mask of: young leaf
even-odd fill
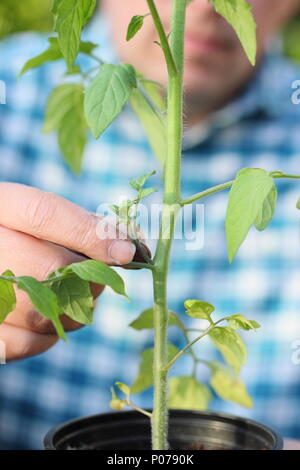
[[[100,71],[86,90],[85,99],[85,113],[88,124],[95,138],[98,138],[111,123],[119,114],[128,100],[133,90],[136,86],[136,76],[134,68],[131,65],[125,64],[114,65],[110,64],[105,64],[101,66]]]
[[[139,393],[148,388],[153,384],[153,361],[154,353],[153,348],[145,350],[141,353],[141,358],[142,358],[139,370],[138,375],[132,386],[130,387],[131,393],[135,394]],[[173,344],[168,344],[168,358],[169,362],[178,352],[178,350]]]
[[[56,294],[61,312],[65,314],[72,319],[77,322],[84,325],[91,325],[93,321],[93,315],[94,311],[93,298],[90,287],[89,282],[83,280],[76,276],[72,276],[72,277],[64,279],[58,282],[53,282],[50,289]]]
[[[196,381],[195,377],[184,376],[180,377],[174,377],[169,380],[169,393],[168,404],[169,408],[182,409],[205,410],[208,408],[209,401],[211,400],[211,394],[208,388],[204,385]]]
[[[226,234],[227,240],[229,261],[232,262],[239,248],[245,239],[251,227],[261,211],[265,201],[271,190],[274,185],[273,179],[265,170],[259,169],[247,168],[239,171],[230,191],[226,217]]]
[[[141,199],[145,198],[158,191],[156,188],[144,188],[146,189],[142,189],[139,194],[139,199]]]
[[[129,184],[134,190],[139,191],[142,189],[149,178],[157,172],[154,170],[146,174],[141,175],[134,179],[129,181]]]
[[[232,366],[236,373],[239,373],[241,367],[246,361],[247,357],[247,353],[245,345],[240,335],[236,331],[229,327],[215,327],[209,334],[210,338],[214,344],[220,351],[224,359],[228,364]]]
[[[48,39],[49,45],[47,49],[42,53],[33,58],[29,59],[25,64],[19,74],[20,77],[22,75],[27,71],[38,67],[50,61],[54,61],[62,58],[62,53],[59,46],[57,38],[52,37]]]
[[[4,322],[9,313],[10,313],[15,309],[16,305],[16,297],[13,284],[12,282],[2,279],[0,279],[0,324]],[[6,271],[2,273],[3,276],[14,277],[14,274],[10,270],[6,270]]]
[[[140,331],[144,329],[152,329],[153,327],[154,320],[153,315],[153,309],[151,308],[146,310],[142,312],[138,318],[131,322],[129,326],[138,331]],[[180,329],[184,331],[184,326],[180,319],[175,313],[170,310],[169,311],[169,320],[168,325],[171,326],[176,326]]]
[[[49,44],[48,48],[43,52],[35,57],[28,60],[23,67],[19,75],[20,76],[29,70],[36,68],[50,61],[58,60],[63,58],[63,56],[58,42],[58,38],[54,37],[48,38]],[[90,55],[93,50],[98,46],[92,42],[88,42],[80,41],[79,52]],[[74,73],[81,70],[75,67],[69,68],[69,73]]]
[[[130,394],[130,387],[125,384],[121,382],[115,382],[115,384],[119,389],[121,391],[128,397]]]
[[[256,31],[256,26],[252,11],[252,6],[245,0],[209,0],[212,2],[217,13],[224,17],[227,22],[232,26],[241,42],[244,49],[252,65],[255,65],[257,48]]]
[[[210,323],[214,323],[213,322],[211,318],[211,313],[215,310],[214,306],[206,302],[199,300],[195,300],[189,299],[184,302],[184,305],[186,309],[186,314],[193,318],[202,319],[208,320]]]
[[[58,303],[57,298],[55,294],[52,290],[35,279],[30,277],[25,276],[23,277],[17,277],[17,287],[21,290],[27,293],[33,305],[39,314],[52,321],[53,324],[59,337],[66,341],[65,333],[59,317],[61,312]]]
[[[166,159],[167,151],[167,141],[166,136],[167,130],[165,117],[157,107],[152,105],[157,99],[158,92],[156,84],[148,83],[147,88],[142,93],[142,90],[138,88],[133,90],[130,99],[131,106],[140,121],[143,128],[147,136],[149,143],[154,154],[159,161],[163,168]]]
[[[248,393],[244,384],[239,378],[234,376],[225,369],[218,369],[212,373],[212,377],[210,383],[214,390],[222,399],[231,401],[246,407],[251,408],[253,404],[252,400]]]
[[[133,38],[142,27],[144,22],[145,15],[135,15],[137,16],[133,16],[128,27],[127,31],[126,40],[129,41]]]
[[[249,320],[242,315],[238,314],[237,315],[233,315],[228,318],[227,320],[229,324],[230,327],[235,330],[238,329],[242,329],[247,331],[251,330],[255,330],[258,328],[260,328],[260,324],[253,320]]]
[[[127,404],[126,400],[122,400],[118,399],[118,398],[113,387],[111,387],[111,391],[112,397],[110,402],[109,405],[111,408],[117,411],[119,411],[123,409],[127,406]]]
[[[84,149],[87,141],[87,125],[84,117],[83,100],[83,86],[79,84],[63,84],[54,89],[49,98],[46,110],[46,114],[44,128],[44,132],[49,133],[47,132],[58,131],[58,140],[61,151],[65,159],[72,169],[76,174],[80,173]]]
[[[265,230],[271,221],[274,215],[276,206],[277,198],[277,190],[275,184],[273,184],[273,186],[264,201],[262,207],[259,212],[254,222],[254,224],[257,230],[261,231]]]
[[[61,0],[55,3],[52,10],[55,16],[55,30],[58,34],[58,39],[61,50],[67,64],[68,68],[71,68],[76,58],[79,51],[81,33],[86,23],[92,16],[96,6],[97,0]]]
[[[71,270],[80,278],[86,281],[93,282],[98,284],[107,285],[113,289],[117,293],[121,295],[127,296],[125,290],[124,282],[120,275],[109,266],[104,263],[100,261],[92,260],[71,264],[68,268]]]

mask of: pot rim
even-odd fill
[[[217,412],[204,410],[180,409],[169,409],[170,416],[175,415],[179,417],[188,414],[205,417],[211,419],[230,421],[233,425],[239,422],[248,425],[251,427],[256,427],[273,436],[275,443],[272,450],[283,450],[283,439],[279,433],[268,426],[252,419],[223,412]],[[113,411],[78,417],[67,421],[49,430],[45,436],[43,441],[45,450],[56,450],[54,440],[56,435],[70,427],[76,424],[79,425],[89,420],[96,421],[101,418],[108,418],[112,417],[116,418],[121,415],[135,416],[146,419],[143,415],[134,410],[123,410],[121,411]],[[151,412],[151,409],[145,410]]]

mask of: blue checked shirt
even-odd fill
[[[280,181],[277,211],[270,228],[262,233],[252,230],[233,264],[229,265],[226,252],[224,220],[228,195],[226,191],[207,198],[204,207],[204,245],[202,249],[187,250],[183,240],[174,240],[169,288],[170,306],[184,318],[183,301],[188,298],[199,298],[215,304],[218,316],[240,313],[263,324],[261,330],[243,334],[249,353],[248,362],[241,374],[254,400],[254,408],[249,410],[213,397],[210,408],[253,418],[272,426],[286,437],[300,438],[300,355],[298,351],[300,341],[300,269],[299,214],[294,206],[300,194],[299,182]],[[127,326],[142,310],[151,306],[152,293],[149,271],[122,271],[131,303],[106,289],[98,302],[94,325],[68,335],[71,343],[59,342],[50,350],[40,356],[0,366],[0,449],[40,449],[44,435],[51,427],[75,417],[109,411],[110,386],[117,380],[131,384],[138,369],[140,351],[152,345],[151,331],[137,332]],[[7,105],[0,105],[0,180],[26,184],[59,194],[92,211],[104,203],[116,203],[120,197],[134,196],[128,185],[129,179],[158,168],[139,124],[130,109],[126,108],[99,141],[90,140],[86,151],[82,174],[77,177],[72,174],[61,158],[54,135],[41,135],[41,129],[45,103],[50,90],[58,83],[64,71],[63,63],[53,63],[28,74],[18,82],[16,76],[25,60],[42,51],[46,45],[46,39],[36,34],[14,36],[0,44],[0,79],[7,84]],[[242,167],[256,167],[295,173],[300,172],[300,107],[291,103],[292,83],[300,77],[300,70],[279,54],[273,52],[267,58],[250,84],[238,98],[212,116],[205,126],[196,127],[186,133],[182,163],[182,191],[183,197],[232,179]],[[89,39],[98,41],[99,31],[103,31],[101,53],[104,60],[115,61],[114,52],[106,41],[106,25],[90,28]],[[205,359],[221,359],[207,339],[197,346],[197,353]],[[190,359],[187,355],[175,365],[172,375],[187,375],[190,371]],[[159,175],[155,175],[150,183],[161,191],[151,196],[147,204],[159,201],[162,187]],[[137,397],[136,404],[151,407],[151,390]],[[170,328],[170,340],[175,344],[182,345],[181,334]],[[206,384],[210,374],[202,365],[198,371],[198,379]],[[149,240],[148,245],[154,250],[154,241]],[[201,217],[195,223],[202,225]]]

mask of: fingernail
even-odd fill
[[[113,262],[120,265],[124,265],[129,263],[133,260],[136,250],[136,248],[134,244],[128,241],[124,240],[115,240],[111,245],[109,251],[109,255]]]

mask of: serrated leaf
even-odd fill
[[[169,408],[179,409],[206,410],[211,399],[211,394],[207,386],[196,381],[195,377],[183,376],[181,377],[172,377],[169,381],[169,391],[168,404]]]
[[[230,316],[227,320],[228,322],[230,327],[235,330],[238,329],[242,329],[247,331],[251,330],[255,330],[259,328],[260,328],[260,324],[253,320],[249,320],[245,317],[242,315],[238,314]]]
[[[253,406],[252,400],[248,393],[244,384],[238,377],[234,376],[230,373],[224,369],[218,369],[213,372],[210,383],[212,387],[219,397],[225,400],[228,400],[249,408]]]
[[[119,389],[121,391],[127,396],[131,395],[130,394],[130,387],[125,384],[121,382],[115,382],[115,384]]]
[[[252,6],[245,0],[209,0],[212,2],[217,13],[224,17],[227,22],[232,26],[241,42],[242,45],[252,65],[255,65],[257,48],[256,31],[256,24],[252,12]]]
[[[72,276],[72,277],[64,279],[58,282],[54,282],[51,286],[51,290],[56,294],[61,312],[65,314],[73,320],[84,325],[91,325],[93,322],[93,317],[94,309],[93,298],[90,287],[89,282],[83,280],[76,276]]]
[[[131,322],[129,326],[138,331],[140,331],[144,329],[152,329],[154,325],[153,310],[152,308],[146,310],[142,312],[138,318]],[[173,312],[169,309],[169,320],[168,325],[171,326],[175,326],[184,331],[185,329],[183,324],[179,317]]]
[[[68,68],[71,68],[76,58],[79,51],[81,33],[86,23],[92,16],[96,6],[97,0],[62,0],[59,2],[55,2],[52,10],[55,16],[55,30],[58,34],[58,39],[61,50],[67,64]]]
[[[27,293],[33,305],[37,311],[39,313],[44,317],[52,321],[53,324],[59,337],[66,341],[65,333],[59,317],[61,312],[58,303],[57,298],[55,294],[51,289],[35,279],[27,276],[17,277],[17,287],[21,290]]]
[[[121,277],[116,271],[106,264],[100,261],[92,260],[71,264],[68,269],[73,271],[77,276],[86,281],[92,282],[98,284],[107,285],[113,289],[118,294],[126,296],[124,281]]]
[[[225,361],[233,368],[236,373],[239,373],[241,366],[245,364],[247,358],[247,354],[246,347],[240,335],[236,331],[229,327],[215,327],[209,334],[210,338],[214,344],[220,351]]]
[[[275,185],[273,182],[273,186],[264,201],[262,207],[259,212],[254,222],[254,226],[255,226],[257,230],[261,231],[265,230],[271,221],[274,215],[276,207],[277,197],[277,190]]]
[[[152,386],[153,382],[153,362],[154,352],[153,347],[149,349],[145,350],[141,353],[141,362],[139,370],[138,375],[132,386],[130,388],[132,394],[136,394],[141,392]],[[171,344],[168,344],[168,360],[170,361],[178,352],[178,348]]]
[[[226,217],[226,234],[227,240],[229,261],[232,262],[239,248],[245,239],[251,227],[254,223],[263,206],[265,200],[274,185],[272,177],[265,170],[259,169],[247,168],[238,172],[237,176],[230,191]]]
[[[83,86],[79,84],[64,84],[54,89],[50,96],[47,104],[45,121],[43,130],[47,133],[53,131],[57,131],[58,135],[58,142],[62,153],[67,163],[76,174],[80,173],[83,155],[87,140],[87,124],[84,117],[83,100]]]
[[[105,64],[101,66],[99,72],[86,90],[85,97],[85,115],[89,126],[95,138],[98,138],[111,123],[120,113],[127,102],[136,84],[136,76],[134,68],[128,64],[121,64],[117,65]]]
[[[184,302],[185,309],[186,307],[186,311],[185,313],[189,316],[193,318],[202,319],[208,320],[211,324],[212,323],[211,314],[214,312],[215,308],[214,306],[204,301],[200,300],[193,299],[189,299]]]
[[[159,95],[157,86],[152,83],[144,84],[144,89],[134,89],[131,95],[130,100],[131,105],[139,120],[147,136],[149,143],[154,154],[159,161],[163,168],[166,159],[167,151],[167,129],[166,118],[160,109],[156,107],[160,100],[162,100]],[[153,101],[156,106],[151,105]]]
[[[129,24],[127,31],[126,40],[129,41],[133,38],[142,27],[144,22],[145,15],[137,15],[133,16]]]
[[[0,324],[4,322],[10,312],[11,313],[15,308],[16,306],[16,297],[14,287],[12,282],[0,278]],[[11,270],[7,270],[1,274],[7,277],[15,277]]]

